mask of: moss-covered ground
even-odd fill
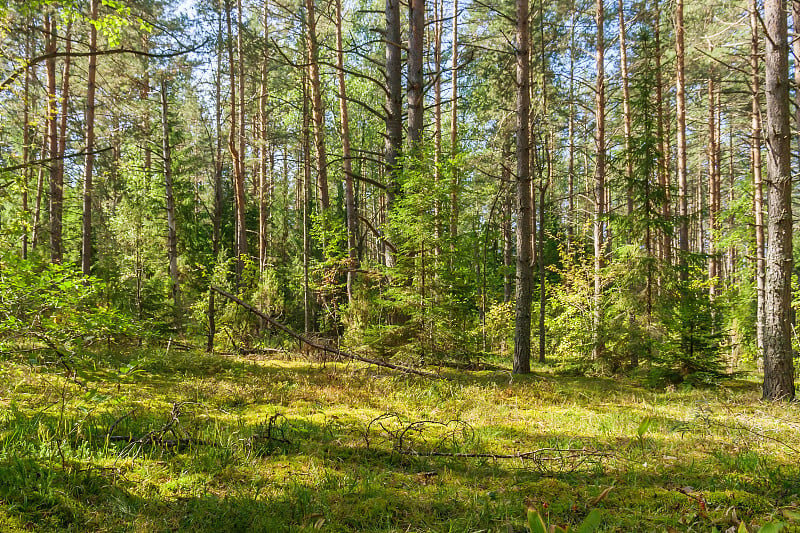
[[[0,531],[182,531],[193,532],[366,531],[525,532],[526,509],[537,508],[555,525],[577,524],[593,507],[601,510],[603,531],[724,531],[744,519],[749,525],[780,521],[800,531],[800,408],[795,404],[761,402],[757,379],[732,379],[708,388],[650,389],[635,378],[565,377],[542,366],[529,376],[514,376],[503,370],[440,372],[451,380],[432,380],[350,363],[323,363],[287,356],[269,358],[139,349],[76,359],[64,364],[40,355],[5,353],[0,363]]]

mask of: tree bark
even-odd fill
[[[246,208],[244,174],[244,166],[241,160],[242,156],[238,147],[237,123],[239,118],[237,111],[236,78],[236,63],[234,62],[233,41],[230,0],[225,0],[225,6],[228,43],[227,47],[228,53],[230,88],[230,125],[228,145],[232,160],[235,204],[235,245],[237,282],[241,281],[244,264],[243,259],[247,254],[247,241],[245,212]]]
[[[517,23],[516,34],[516,143],[517,173],[516,180],[517,202],[516,209],[517,213],[516,232],[517,247],[516,268],[516,292],[513,372],[521,374],[530,373],[532,283],[531,214],[530,140],[529,119],[530,112],[529,37],[529,0],[516,0],[516,17]]]
[[[434,218],[434,256],[437,263],[441,255],[442,223],[442,205],[439,192],[441,188],[442,175],[441,171],[442,161],[442,60],[443,0],[434,0],[433,46],[434,98],[434,181],[435,193],[433,202]]]
[[[619,0],[618,4],[620,61],[620,73],[622,86],[623,104],[623,128],[625,163],[626,195],[626,211],[629,218],[633,215],[634,207],[632,186],[633,188],[633,161],[631,151],[631,136],[632,126],[629,83],[627,52],[626,27],[624,8],[624,0]],[[629,244],[632,242],[630,233],[625,241]]]
[[[90,275],[92,262],[92,213],[93,179],[95,132],[95,101],[96,85],[97,55],[93,54],[89,56],[86,101],[85,125],[86,129],[86,149],[83,190],[82,233],[81,264],[82,272],[86,276]],[[97,52],[97,27],[90,22],[89,52]],[[96,21],[98,17],[99,0],[90,0],[90,17],[92,21]]]
[[[161,92],[162,150],[167,219],[167,251],[169,266],[169,273],[171,281],[171,294],[176,314],[180,309],[180,301],[177,256],[177,234],[172,170],[171,149],[169,136],[170,132],[168,112],[167,81],[162,78],[161,83]]]
[[[766,41],[765,64],[767,171],[768,203],[768,245],[766,262],[763,399],[768,400],[793,400],[795,395],[791,339],[790,300],[791,293],[792,253],[792,216],[791,195],[789,85],[786,5],[784,0],[764,0]]]
[[[311,168],[311,141],[310,124],[311,120],[308,103],[309,82],[305,73],[302,77],[303,91],[303,128],[302,149],[303,173],[301,197],[302,205],[303,257],[303,291],[304,313],[304,331],[307,335],[311,330],[312,320],[312,307],[311,292],[309,280],[309,274],[311,247],[311,241],[309,233],[310,220],[309,215]]]
[[[386,28],[385,33],[386,51],[385,64],[387,87],[386,116],[385,169],[388,180],[386,191],[386,199],[384,213],[390,212],[394,204],[396,195],[400,193],[399,174],[399,158],[402,147],[402,90],[401,49],[400,0],[386,0],[385,7]],[[390,246],[383,245],[386,266],[392,267],[395,262],[393,253]]]
[[[712,76],[708,81],[708,128],[709,136],[707,157],[708,161],[708,221],[709,239],[708,262],[709,295],[712,299],[716,296],[719,271],[719,265],[717,245],[719,214],[720,207],[719,140],[717,135],[716,86],[715,81]]]
[[[597,77],[595,99],[596,109],[595,113],[596,117],[595,146],[596,151],[594,180],[595,184],[595,209],[593,225],[594,257],[594,280],[593,303],[594,310],[593,323],[593,359],[599,358],[604,351],[604,340],[601,331],[603,316],[603,290],[602,271],[606,244],[605,240],[606,192],[605,180],[606,176],[605,113],[605,71],[604,56],[605,50],[604,27],[604,9],[603,0],[597,0],[596,5],[597,46],[596,53],[596,73]]]
[[[660,34],[660,9],[658,0],[655,0],[654,11],[654,31],[656,90],[657,125],[658,147],[658,183],[663,195],[663,199],[661,207],[661,215],[664,221],[671,221],[671,203],[667,131],[665,126],[664,111],[665,104],[663,94],[664,87],[661,62],[662,56]],[[668,231],[663,231],[661,236],[660,249],[660,257],[668,266],[672,263],[672,234]]]
[[[684,282],[688,281],[687,256],[689,249],[687,167],[686,114],[685,79],[684,16],[684,0],[676,0],[675,17],[676,63],[676,107],[677,123],[676,128],[677,156],[678,204],[679,223],[680,279]]]
[[[268,251],[268,231],[267,187],[268,177],[267,173],[268,167],[268,126],[269,118],[267,112],[268,91],[269,39],[269,1],[264,1],[262,18],[264,42],[261,61],[261,73],[259,99],[259,119],[260,129],[259,158],[259,183],[258,189],[259,211],[259,271],[263,272],[266,267]]]
[[[458,0],[453,0],[452,56],[451,61],[451,116],[450,131],[451,159],[455,158],[459,152],[458,131],[458,63],[459,59],[458,40]],[[459,208],[458,200],[459,194],[459,175],[457,166],[453,164],[451,170],[450,207],[450,216],[449,225],[451,258],[454,255],[458,230]]]
[[[216,266],[219,257],[221,233],[223,198],[222,193],[223,146],[222,133],[222,103],[221,99],[222,75],[223,36],[222,15],[221,11],[224,7],[220,1],[217,16],[217,30],[215,88],[215,127],[213,203],[212,238],[212,248],[214,256],[214,260],[212,264]],[[213,352],[216,331],[215,302],[215,292],[209,288],[208,305],[208,335],[206,349],[209,353]]]
[[[409,0],[409,17],[410,21],[409,34],[407,89],[408,107],[408,139],[409,147],[413,152],[421,146],[422,136],[424,107],[423,96],[423,65],[425,14],[425,0]]]
[[[49,236],[51,263],[60,264],[63,260],[62,220],[63,206],[63,181],[59,179],[57,161],[61,158],[58,149],[58,137],[56,83],[56,68],[54,55],[57,50],[57,31],[56,24],[51,13],[46,13],[44,20],[45,46],[45,53],[51,55],[46,61],[47,85],[48,96],[47,109],[48,135],[49,142],[48,155],[53,160],[50,164],[49,207]]]
[[[568,132],[568,165],[567,200],[568,204],[566,226],[567,224],[567,251],[571,252],[576,218],[575,213],[575,189],[574,185],[575,177],[575,100],[575,91],[574,89],[575,77],[575,3],[574,0],[571,3],[570,32],[570,50],[569,91]]]
[[[314,143],[317,166],[317,179],[320,203],[323,211],[327,211],[330,205],[327,169],[327,154],[325,142],[325,128],[324,113],[322,101],[319,67],[319,56],[316,25],[315,0],[306,0],[306,31],[309,79],[311,92],[312,106],[312,116]]]
[[[28,256],[30,224],[29,199],[30,173],[29,162],[30,164],[31,132],[30,114],[31,106],[31,98],[30,93],[31,75],[30,71],[26,71],[24,79],[23,96],[23,136],[22,157],[25,168],[22,174],[22,193],[21,204],[23,221],[22,228],[22,259],[27,260]],[[33,55],[31,34],[27,32],[25,42],[25,49],[26,59],[30,59]],[[26,22],[30,25],[30,17],[26,17]]]
[[[355,274],[358,264],[357,245],[356,241],[357,233],[357,214],[354,194],[349,121],[344,70],[344,57],[342,27],[342,11],[341,0],[336,0],[335,4],[336,12],[337,71],[339,90],[339,104],[343,157],[343,167],[345,178],[344,188],[345,196],[346,222],[348,254],[348,264],[346,284],[348,303],[352,303]]]

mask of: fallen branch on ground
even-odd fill
[[[130,411],[115,421],[109,429],[107,436],[108,440],[114,442],[124,442],[129,443],[120,452],[119,457],[125,456],[136,448],[132,458],[136,459],[144,445],[155,445],[170,449],[182,449],[192,445],[208,445],[209,443],[200,439],[185,437],[178,434],[178,428],[182,407],[193,402],[175,402],[167,421],[160,429],[153,430],[140,437],[114,435],[110,434],[119,423],[133,413],[136,409]],[[173,438],[164,438],[169,434]]]
[[[394,453],[411,456],[424,457],[479,458],[498,460],[518,460],[537,469],[542,473],[561,472],[573,472],[588,464],[596,464],[614,454],[608,452],[584,448],[547,447],[524,452],[508,453],[470,452],[457,451],[474,443],[474,429],[462,420],[453,420],[446,422],[426,420],[404,422],[397,413],[385,413],[371,420],[363,434],[367,448],[371,448],[370,433],[377,431],[380,442],[390,442]]]
[[[211,289],[256,315],[262,318],[291,337],[307,345],[312,348],[325,352],[330,353],[342,358],[354,360],[403,372],[429,378],[447,380],[444,376],[422,371],[416,369],[379,360],[369,358],[345,352],[335,348],[327,346],[311,341],[306,337],[297,333],[278,321],[232,294],[218,287],[211,285]]]

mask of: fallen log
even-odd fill
[[[315,342],[289,328],[272,317],[261,311],[234,295],[214,285],[209,287],[214,291],[225,297],[268,322],[273,326],[284,332],[293,338],[303,343],[312,348],[344,358],[361,362],[427,378],[447,380],[450,379],[443,376],[428,372],[422,371],[409,367],[345,352],[336,348],[323,345]]]

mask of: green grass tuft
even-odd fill
[[[141,350],[137,352],[99,355],[78,362],[81,384],[67,377],[59,366],[5,355],[0,396],[0,531],[183,531],[195,533],[235,531],[503,531],[527,531],[528,509],[535,509],[546,523],[575,531],[588,515],[602,519],[597,531],[724,531],[732,525],[732,515],[753,525],[779,520],[799,529],[800,484],[798,406],[760,403],[758,383],[741,378],[711,388],[651,389],[632,378],[618,379],[557,375],[544,366],[528,377],[497,370],[463,373],[446,371],[453,381],[431,381],[354,365]]]

